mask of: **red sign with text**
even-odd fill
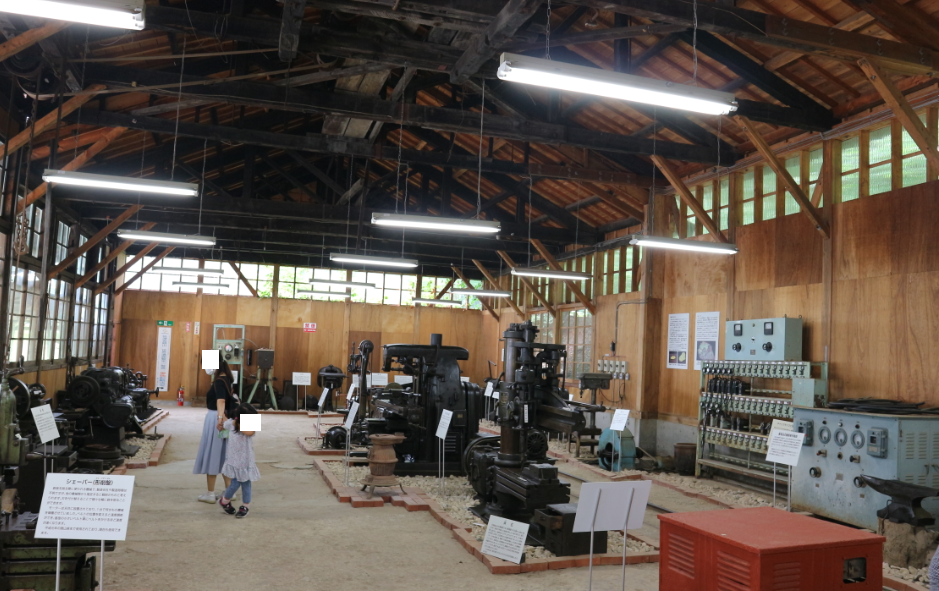
[[[316,323],[305,323],[304,322],[303,327],[304,332],[316,333],[317,326]]]

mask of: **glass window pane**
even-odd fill
[[[725,206],[729,205],[729,179],[725,178],[720,180],[720,206]]]
[[[927,173],[926,158],[922,153],[914,156],[903,159],[902,164],[902,186],[906,187],[918,184],[925,183],[927,179]]]
[[[754,201],[749,201],[742,204],[742,225],[746,225],[754,223],[755,219],[755,206]]]
[[[858,169],[860,167],[859,152],[859,137],[855,137],[841,142],[841,167],[842,171],[849,171]]]
[[[891,159],[891,127],[887,126],[877,130],[871,131],[869,135],[869,160],[870,164],[875,164]]]
[[[754,198],[755,186],[755,174],[753,168],[744,173],[743,178],[743,193],[742,198],[745,200]]]
[[[769,166],[763,166],[763,182],[762,189],[763,195],[771,194],[776,192],[776,173]]]
[[[776,218],[776,195],[773,195],[762,198],[762,220],[768,220]]]
[[[702,195],[702,200],[703,208],[707,211],[711,211],[713,208],[713,188],[712,184],[708,183],[703,186]]]
[[[874,195],[886,192],[891,190],[891,179],[892,165],[888,163],[870,168],[869,177],[870,195]]]
[[[800,210],[798,203],[792,195],[787,191],[785,197],[785,214],[783,215],[788,215],[798,213]]]
[[[859,196],[859,182],[860,176],[858,172],[854,172],[843,176],[842,181],[842,194],[841,201],[845,202],[857,199]]]
[[[797,155],[787,158],[785,161],[785,166],[787,171],[797,184],[801,184],[801,155]]]

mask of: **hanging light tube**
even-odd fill
[[[312,284],[333,286],[340,287],[367,288],[377,288],[376,284],[371,283],[348,281],[320,279],[313,278],[310,282]]]
[[[550,269],[541,269],[516,267],[512,269],[511,274],[518,276],[541,278],[569,280],[588,280],[593,278],[592,274],[578,272],[566,271],[561,271]]]
[[[638,234],[630,238],[630,244],[645,247],[687,251],[715,254],[732,255],[737,254],[738,248],[735,244],[706,242],[653,236],[646,236]]]
[[[445,218],[432,216],[386,213],[373,213],[372,224],[377,226],[421,230],[434,230],[450,232],[482,234],[494,234],[499,232],[501,228],[500,223],[496,221]]]
[[[118,237],[125,240],[143,241],[150,242],[204,246],[214,246],[217,240],[213,237],[206,237],[195,235],[189,235],[133,230],[118,230]]]
[[[189,287],[210,288],[226,288],[230,287],[230,284],[216,283],[192,282],[186,281],[175,281],[171,284],[174,286],[185,286]]]
[[[452,306],[454,307],[463,305],[463,302],[453,300],[449,300],[424,298],[415,298],[411,301],[415,304],[432,305],[437,305]]]
[[[68,21],[98,26],[125,29],[141,30],[145,28],[144,0],[0,0],[0,12],[6,12],[28,16]]]
[[[315,295],[320,296],[335,297],[345,299],[349,299],[352,294],[341,292],[322,291],[316,290],[297,290],[294,292],[298,295]]]
[[[198,184],[158,180],[74,172],[60,170],[46,169],[42,176],[43,180],[49,183],[114,190],[160,194],[179,197],[193,197],[199,195],[199,188]]]
[[[220,276],[224,275],[224,271],[216,269],[181,268],[167,267],[153,267],[147,271],[147,273],[168,274],[189,275]]]
[[[644,77],[608,71],[508,53],[502,53],[497,75],[500,80],[641,103],[711,115],[725,115],[737,110],[734,94],[680,84]]]
[[[497,297],[502,298],[511,297],[511,292],[499,290],[473,289],[451,289],[450,292],[455,295],[466,295],[478,297]]]
[[[415,268],[419,264],[417,260],[400,258],[382,257],[367,255],[358,255],[338,253],[330,253],[330,260],[333,262],[358,264],[365,265],[370,265],[385,266],[401,268]]]

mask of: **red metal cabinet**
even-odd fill
[[[661,521],[660,591],[882,591],[882,557],[883,537],[806,516],[766,507],[760,508],[666,514],[657,516]]]

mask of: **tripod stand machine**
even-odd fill
[[[261,391],[261,397],[263,397],[265,392],[269,395],[272,409],[278,410],[278,406],[273,386],[270,381],[274,380],[272,373],[274,358],[274,349],[257,349],[258,372],[256,376],[256,380],[247,399],[246,403],[251,404],[260,385]]]

